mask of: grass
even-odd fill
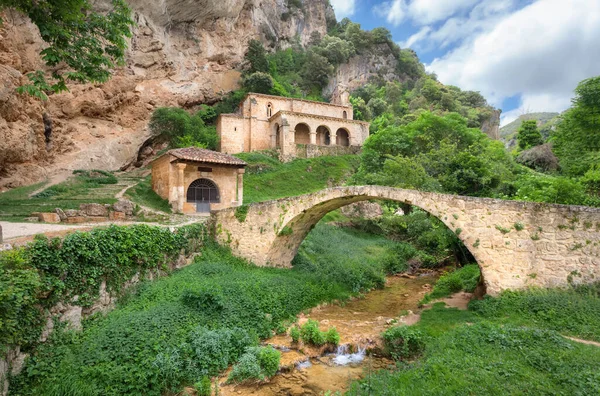
[[[249,164],[247,171],[244,177],[244,203],[246,204],[305,194],[318,191],[325,188],[344,184],[346,180],[355,172],[359,165],[360,157],[351,155],[343,156],[327,156],[310,159],[297,159],[288,163],[282,163],[265,153],[257,152],[253,153],[245,153],[236,155]]]
[[[132,201],[136,203],[150,208],[156,210],[167,213],[172,213],[172,210],[168,200],[161,198],[152,188],[150,175],[134,186],[128,189],[125,195]]]
[[[123,187],[114,176],[107,172],[102,173],[91,171],[76,171],[77,173],[64,182],[49,187],[32,197],[28,196],[45,185],[45,182],[29,186],[16,188],[0,194],[0,219],[7,221],[21,221],[35,212],[53,212],[55,208],[68,209],[79,209],[79,205],[83,203],[89,203],[112,204],[116,202],[115,196]]]
[[[480,279],[480,270],[478,264],[470,264],[463,267],[443,275],[439,278],[431,292],[425,295],[421,303],[426,304],[433,300],[446,297],[461,291],[474,292]]]
[[[393,243],[382,238],[321,224],[309,236],[300,249],[304,261],[292,269],[260,268],[234,257],[225,248],[207,246],[193,264],[166,278],[144,283],[120,301],[118,308],[104,317],[91,318],[85,321],[84,331],[79,333],[55,332],[51,342],[37,349],[28,360],[22,374],[11,382],[11,392],[16,395],[53,395],[66,394],[89,395],[157,395],[180,392],[183,386],[193,384],[206,375],[212,376],[237,361],[248,347],[256,345],[258,338],[268,337],[283,324],[294,320],[297,314],[322,302],[345,299],[360,291],[383,284],[383,272],[380,258],[388,254]],[[316,247],[327,259],[314,256]],[[325,234],[329,242],[322,239]]]
[[[502,293],[501,297],[472,302],[468,311],[446,308],[443,303],[438,303],[422,313],[421,322],[414,327],[426,335],[425,350],[422,358],[415,361],[400,361],[395,370],[377,372],[352,385],[349,395],[394,395],[399,394],[422,395],[483,395],[536,394],[595,395],[600,393],[600,372],[597,365],[600,360],[600,348],[571,341],[562,336],[567,335],[594,340],[600,339],[600,284],[569,289],[535,290]]]

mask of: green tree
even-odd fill
[[[149,125],[150,130],[154,135],[159,136],[168,141],[171,147],[186,147],[193,146],[211,149],[217,149],[217,136],[215,127],[206,126],[202,118],[203,113],[200,112],[193,116],[183,109],[177,108],[157,108],[152,116]]]
[[[303,80],[303,84],[307,89],[317,88],[321,89],[329,82],[329,76],[334,72],[334,68],[325,57],[313,51],[309,51],[307,57],[306,61],[300,73]]]
[[[594,165],[600,163],[600,76],[582,81],[576,89],[572,108],[563,114],[551,138],[554,144],[553,148],[560,161],[561,167],[564,173],[573,176],[580,176],[584,174]]]
[[[260,41],[253,39],[249,41],[248,50],[245,56],[245,59],[249,66],[248,73],[251,74],[258,72],[269,73],[269,64],[266,51],[263,45]]]
[[[270,94],[274,86],[274,82],[272,77],[267,73],[260,72],[256,72],[251,74],[244,78],[242,84],[245,89],[250,92],[260,93],[265,94]]]
[[[0,0],[0,11],[7,9],[14,9],[28,16],[39,29],[40,35],[47,45],[41,52],[42,59],[52,71],[50,74],[38,70],[27,75],[31,82],[18,88],[18,92],[30,94],[46,101],[48,93],[68,90],[66,82],[91,83],[101,83],[109,80],[113,67],[123,64],[126,46],[126,38],[131,36],[130,28],[133,24],[130,9],[124,0],[111,0],[112,9],[104,14],[94,11],[91,3],[87,0]]]
[[[347,62],[350,57],[355,54],[355,49],[352,43],[337,37],[325,36],[321,41],[318,47],[314,48],[318,53],[326,58],[332,65],[338,65]]]
[[[533,147],[543,144],[543,139],[541,134],[538,129],[536,120],[526,120],[522,122],[517,134],[517,137],[519,148],[524,150]]]

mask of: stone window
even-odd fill
[[[272,117],[273,113],[273,107],[271,103],[270,102],[267,106],[267,116],[268,118]]]
[[[343,111],[343,119],[347,119],[347,111]]]
[[[211,180],[201,178],[203,179],[198,179],[191,183],[188,189],[187,194],[187,202],[190,203],[204,202],[205,203],[220,203],[220,196],[218,188],[216,184]]]

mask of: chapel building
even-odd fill
[[[244,99],[235,114],[221,114],[217,121],[217,133],[219,137],[219,151],[228,154],[274,149],[279,151],[280,158],[287,160],[298,157],[313,157],[321,155],[349,154],[358,152],[369,135],[369,123],[354,120],[353,109],[349,104],[333,104],[260,94],[250,93]]]

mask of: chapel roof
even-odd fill
[[[206,149],[194,147],[187,147],[189,148],[172,149],[167,153],[181,160],[199,162],[230,165],[241,166],[247,166],[247,163],[240,159],[231,155]]]

